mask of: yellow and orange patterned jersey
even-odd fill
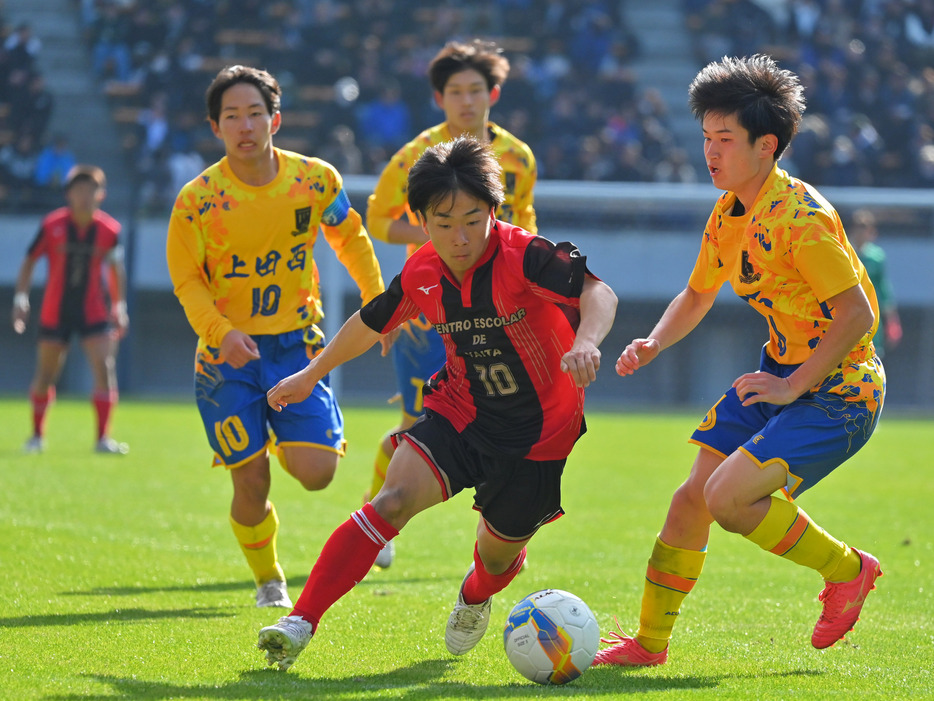
[[[778,363],[793,365],[803,363],[812,355],[833,317],[833,309],[827,300],[858,284],[865,291],[877,320],[879,315],[876,294],[863,265],[847,239],[839,216],[832,206],[810,185],[790,176],[776,165],[761,189],[752,207],[741,216],[730,216],[736,201],[735,193],[728,192],[720,197],[707,223],[701,248],[688,284],[698,292],[711,292],[729,282],[736,293],[767,319],[770,336],[766,351]],[[877,321],[851,351],[841,367],[823,381],[822,388],[854,400],[871,401],[876,392],[881,396],[884,375],[871,342]]]
[[[417,225],[417,219],[407,206],[407,180],[409,170],[427,148],[454,138],[445,122],[424,131],[396,152],[381,174],[374,192],[367,201],[367,228],[374,238],[387,241],[390,224],[405,214],[410,222]],[[538,232],[533,202],[533,192],[537,177],[537,168],[533,153],[527,145],[509,132],[491,122],[487,124],[491,139],[490,146],[502,168],[505,200],[496,212],[497,219],[516,225],[533,234]],[[418,246],[412,245],[409,248],[409,255]]]
[[[329,163],[275,148],[280,168],[274,180],[260,187],[249,186],[236,178],[224,157],[182,188],[175,202],[168,229],[167,261],[175,292],[199,340],[199,347],[218,347],[225,334],[234,328],[249,334],[277,334],[308,327],[323,318],[317,269],[312,254],[319,229],[359,288],[364,304],[385,289],[375,253],[360,216],[350,205],[339,174]]]

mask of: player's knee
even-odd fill
[[[336,460],[333,464],[325,463],[316,463],[301,471],[297,478],[305,489],[309,491],[317,491],[326,488],[332,481],[336,471]]]
[[[701,511],[706,511],[707,507],[704,498],[703,490],[695,485],[692,481],[687,481],[677,488],[673,494],[671,507],[670,511],[681,514],[688,513],[693,513]]]
[[[736,495],[725,485],[715,480],[711,479],[707,484],[704,491],[706,506],[713,519],[725,530],[731,532],[737,532],[741,531]]]
[[[260,471],[252,471],[248,473],[245,472],[237,476],[234,482],[234,489],[237,495],[252,502],[265,502],[268,496],[270,489],[270,478],[268,471],[264,472]]]
[[[373,499],[371,503],[381,517],[398,529],[412,517],[412,513],[410,496],[403,487],[398,486],[390,488],[385,485]]]
[[[278,460],[287,473],[291,474],[307,491],[317,491],[326,488],[331,482],[335,474],[339,460],[339,455],[333,452],[322,450],[291,449],[287,448],[277,454]]]

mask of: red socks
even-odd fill
[[[299,615],[311,624],[316,631],[321,617],[332,605],[359,583],[369,571],[383,546],[398,535],[398,531],[382,518],[368,502],[334,531],[324,546],[295,605],[291,615]]]
[[[30,391],[30,400],[33,412],[33,434],[40,437],[44,435],[44,423],[47,411],[50,405],[54,402],[56,394],[54,386],[49,388],[45,396],[41,396]]]
[[[522,568],[526,555],[526,548],[523,549],[505,572],[498,575],[493,575],[486,571],[480,558],[476,544],[475,545],[474,558],[475,568],[464,584],[462,593],[465,604],[476,604],[481,603],[502,590],[512,581]]]
[[[98,430],[97,439],[99,440],[108,434],[109,424],[112,411],[117,402],[118,395],[116,391],[106,391],[95,391],[92,395],[92,402],[96,411],[98,422]]]

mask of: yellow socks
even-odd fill
[[[234,533],[253,573],[255,582],[259,585],[273,579],[285,581],[284,574],[277,560],[276,540],[279,523],[274,506],[270,502],[270,511],[260,524],[253,526],[245,526],[238,523],[231,516],[230,521]]]
[[[860,557],[849,546],[835,539],[818,526],[796,505],[784,499],[772,495],[770,508],[763,520],[746,538],[763,549],[799,564],[818,571],[826,580],[836,582],[848,581],[858,576],[860,569]]]
[[[668,545],[657,537],[647,569],[637,641],[650,652],[656,653],[666,649],[675,622],[680,612],[681,603],[694,586],[701,573],[706,555],[706,551],[685,550]]]
[[[389,432],[380,439],[376,456],[374,462],[374,470],[368,498],[372,499],[379,492],[385,481],[387,469],[393,453],[387,453],[384,447],[385,441]]]

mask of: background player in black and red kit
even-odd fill
[[[446,364],[431,380],[425,396],[425,414],[409,429],[395,436],[396,447],[381,491],[334,532],[322,550],[292,614],[259,631],[259,647],[267,651],[267,661],[287,670],[307,644],[325,611],[365,576],[380,550],[413,516],[469,487],[476,488],[474,503],[480,514],[474,557],[446,627],[445,641],[451,654],[465,654],[480,641],[489,622],[491,597],[508,585],[523,565],[526,544],[540,526],[561,516],[561,477],[567,456],[585,428],[583,420],[584,388],[594,380],[601,361],[598,346],[613,325],[617,299],[611,289],[587,271],[586,260],[572,243],[556,244],[494,218],[503,196],[499,165],[488,147],[471,138],[463,137],[428,148],[409,172],[408,200],[430,240],[413,254],[386,291],[357,312],[306,369],[281,381],[267,395],[273,409],[304,399],[320,375],[362,353],[409,318],[424,314],[445,341]]]
[[[44,256],[48,261],[48,276],[40,314],[36,372],[29,390],[33,413],[33,434],[24,447],[25,452],[41,452],[44,447],[44,422],[47,411],[55,396],[55,385],[64,363],[72,336],[77,333],[93,374],[92,400],[97,418],[96,452],[120,455],[128,451],[127,445],[113,440],[108,434],[110,421],[118,396],[115,363],[117,339],[125,333],[129,324],[125,300],[126,278],[119,241],[120,223],[98,208],[106,195],[106,178],[102,169],[89,165],[77,165],[67,174],[64,187],[67,206],[55,210],[44,218],[21,266],[16,283],[12,319],[15,332],[24,333],[30,312],[29,292],[35,264]]]

